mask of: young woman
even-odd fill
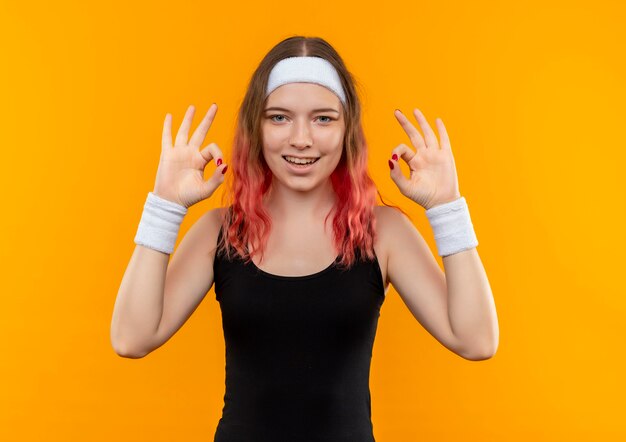
[[[215,441],[373,441],[369,380],[370,362],[379,314],[390,282],[418,321],[444,346],[464,358],[475,361],[492,357],[498,345],[498,326],[493,297],[476,248],[476,239],[465,200],[460,194],[449,140],[442,121],[437,119],[440,142],[419,110],[414,111],[424,137],[398,109],[394,114],[418,152],[403,144],[390,151],[390,175],[402,194],[426,210],[445,269],[444,275],[419,232],[404,214],[394,208],[376,205],[376,188],[367,172],[367,148],[361,124],[361,110],[353,79],[337,52],[322,38],[291,37],[272,48],[254,72],[241,107],[232,155],[231,182],[225,195],[228,203],[203,215],[188,231],[168,264],[181,223],[189,207],[211,196],[225,179],[229,168],[219,147],[213,142],[199,151],[218,109],[214,103],[189,140],[189,131],[195,109],[190,105],[172,146],[170,113],[165,118],[160,162],[153,192],[149,192],[135,240],[136,246],[120,287],[112,318],[111,341],[118,355],[139,359],[164,344],[186,321],[213,285],[221,309],[226,349],[226,390],[223,413],[216,430]],[[202,171],[213,160],[218,167],[206,182]],[[410,179],[403,176],[398,163],[402,159],[411,167]]]

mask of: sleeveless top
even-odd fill
[[[370,363],[380,310],[385,298],[382,274],[377,258],[365,262],[357,260],[350,269],[337,267],[340,257],[323,270],[306,276],[281,276],[265,272],[251,262],[247,263],[237,256],[228,261],[223,253],[216,253],[213,269],[216,298],[220,305],[225,343],[225,392],[222,413],[215,432],[214,442],[374,442],[369,384]]]

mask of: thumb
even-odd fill
[[[224,163],[217,167],[212,175],[205,183],[204,190],[205,190],[206,198],[210,197],[220,185],[224,182],[225,178],[225,174],[228,166]]]
[[[391,159],[389,161],[390,170],[390,174],[391,178],[396,185],[398,187],[402,194],[406,196],[408,192],[409,181],[403,174],[398,161]]]

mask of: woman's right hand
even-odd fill
[[[216,143],[211,143],[202,150],[197,150],[203,142],[217,112],[217,105],[213,103],[189,141],[188,134],[195,111],[194,105],[190,106],[178,131],[174,145],[172,145],[171,127],[172,123],[172,114],[166,114],[163,130],[161,155],[157,173],[156,181],[153,193],[160,197],[188,208],[198,202],[210,197],[223,181],[227,166],[223,161],[223,154]],[[206,182],[203,176],[206,165],[215,158],[217,166],[211,177]]]

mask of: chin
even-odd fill
[[[273,182],[287,189],[300,192],[308,192],[313,190],[324,185],[325,180],[320,181],[311,179],[310,177],[302,178],[304,177],[280,177],[274,174],[273,177]],[[330,178],[328,176],[328,181]]]

